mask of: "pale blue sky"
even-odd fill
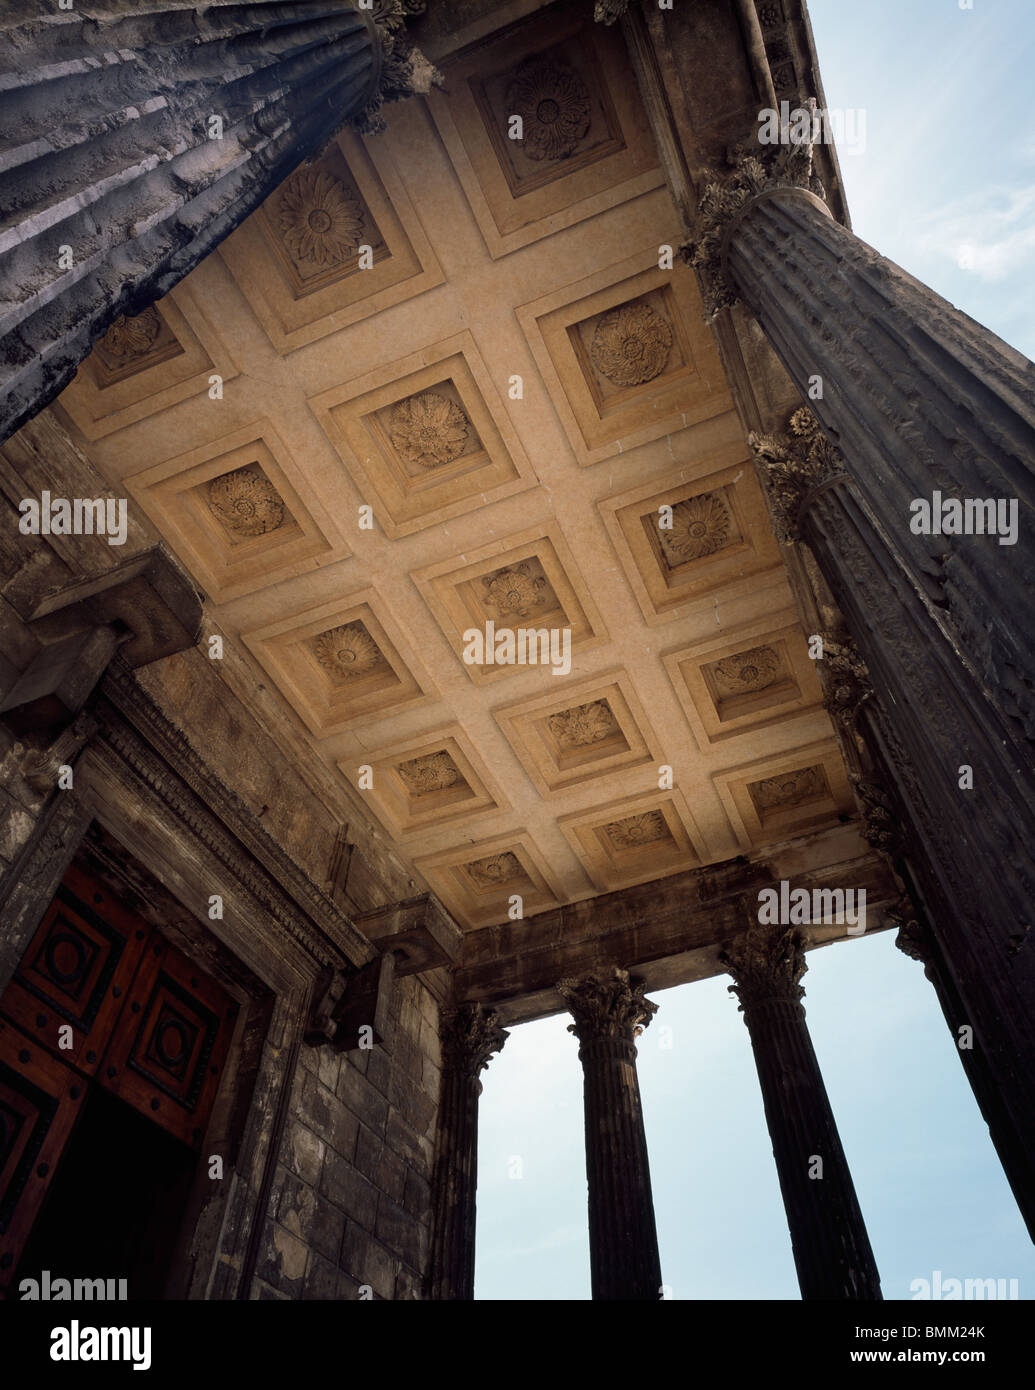
[[[1035,264],[1035,150],[1030,73],[1035,62],[1035,5],[1029,0],[975,0],[968,11],[955,0],[814,0],[810,7],[828,105],[866,112],[866,150],[840,158],[854,229],[866,240],[1029,356],[1035,355],[1032,271]],[[910,1298],[910,1281],[933,1276],[1019,1279],[1022,1299],[1035,1291],[1035,1255],[956,1057],[953,1042],[921,967],[898,952],[887,932],[810,953],[805,983],[807,1016],[888,1298]],[[639,1061],[664,1277],[675,1299],[798,1298],[790,1245],[746,1028],[722,977],[656,994],[660,1012],[641,1040]],[[576,1043],[561,1016],[517,1028],[484,1076],[480,1131],[476,1297],[484,1299],[588,1299],[589,1273],[581,1083]]]

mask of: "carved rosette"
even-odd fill
[[[776,652],[769,646],[759,646],[735,654],[716,663],[713,669],[716,684],[722,694],[733,695],[762,691],[772,684],[779,670],[779,659]]]
[[[313,645],[314,654],[326,671],[337,681],[349,681],[368,673],[379,661],[381,654],[374,640],[360,623],[349,623],[324,632],[317,637]]]
[[[589,351],[591,361],[608,381],[622,387],[636,386],[654,379],[665,369],[673,342],[672,328],[665,318],[647,303],[622,305],[605,313],[597,323]]]
[[[340,264],[356,251],[362,239],[364,219],[362,207],[352,191],[342,181],[326,171],[308,168],[297,171],[287,180],[279,195],[278,220],[282,237],[290,252],[296,260],[322,266]]]
[[[153,305],[144,309],[140,314],[130,317],[121,314],[111,325],[96,346],[97,353],[111,365],[121,366],[133,358],[143,356],[153,347],[161,331],[161,318]]]
[[[628,971],[614,966],[610,972],[597,972],[578,979],[565,978],[558,981],[557,987],[575,1021],[567,1029],[574,1033],[582,1046],[605,1039],[630,1043],[647,1027],[659,1006],[644,997],[645,983],[631,981]]]
[[[811,797],[819,795],[825,788],[820,770],[815,767],[798,769],[761,780],[751,785],[751,793],[756,806],[760,810],[793,807]]]
[[[706,493],[679,502],[673,507],[671,528],[659,528],[659,536],[662,549],[670,563],[677,565],[714,554],[729,542],[731,523],[730,512],[723,497],[717,493]]]
[[[513,566],[509,566],[483,578],[482,583],[485,591],[483,601],[487,607],[492,608],[500,618],[526,618],[536,609],[541,607],[553,596],[548,581],[544,575],[536,573],[527,561]]]
[[[410,792],[417,797],[453,787],[461,780],[460,772],[450,755],[443,750],[397,764],[396,771]]]
[[[822,184],[813,171],[811,142],[765,146],[750,140],[730,151],[727,160],[729,172],[706,185],[699,199],[694,229],[689,239],[680,248],[682,257],[698,274],[707,320],[713,320],[722,309],[736,303],[739,295],[723,264],[723,240],[728,229],[756,195],[777,188],[802,188],[822,199],[826,196]],[[815,110],[815,100],[811,100],[805,104]]]
[[[462,454],[469,436],[469,421],[464,411],[452,399],[433,391],[425,391],[406,398],[395,405],[390,414],[389,432],[392,443],[403,459],[425,468],[434,468],[453,461]]]
[[[807,969],[803,935],[795,928],[753,922],[744,934],[725,943],[719,953],[719,961],[735,981],[728,990],[738,998],[741,1012],[746,1012],[753,1004],[774,1001],[799,1004],[805,993],[800,981]]]
[[[599,700],[557,712],[549,717],[547,724],[559,747],[566,749],[585,747],[605,739],[619,731],[619,726],[605,700]]]
[[[484,1010],[480,1004],[466,1003],[455,1008],[443,1010],[440,1017],[440,1036],[444,1066],[475,1079],[481,1070],[486,1069],[493,1054],[501,1050],[510,1034],[499,1025],[496,1010]]]
[[[213,479],[208,486],[208,505],[215,516],[230,533],[243,537],[254,537],[274,531],[283,524],[285,517],[285,506],[275,487],[258,469],[243,467]]]
[[[520,116],[523,130],[521,147],[528,158],[537,161],[556,161],[569,158],[589,131],[591,120],[590,96],[585,84],[573,69],[556,59],[535,55],[521,64],[507,88],[505,96],[506,114]]]
[[[669,830],[664,817],[660,811],[649,811],[606,824],[603,829],[615,847],[620,850],[634,849],[669,837]]]
[[[748,438],[769,498],[776,537],[781,544],[791,544],[801,539],[799,521],[802,505],[808,493],[821,484],[846,475],[841,452],[827,439],[814,415],[807,407],[801,407],[790,416],[785,437],[751,432]]]
[[[471,877],[479,886],[491,888],[524,878],[524,871],[516,855],[509,851],[504,852],[468,863],[465,867]]]
[[[838,641],[823,635],[823,658],[815,663],[824,689],[823,705],[836,721],[847,728],[853,726],[863,703],[874,695],[867,666],[859,653],[854,640],[847,636]]]

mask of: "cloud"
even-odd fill
[[[1012,189],[1000,187],[982,190],[978,193],[946,204],[916,219],[914,240],[919,253],[950,261],[962,270],[969,271],[986,283],[995,283],[1018,276],[1035,263],[1035,188]]]

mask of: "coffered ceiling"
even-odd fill
[[[515,894],[525,914],[678,872],[820,827],[852,811],[849,789],[740,426],[691,273],[664,254],[681,238],[620,34],[559,6],[489,38],[445,64],[446,89],[392,108],[388,133],[361,141],[349,133],[286,182],[205,264],[154,308],[111,329],[60,401],[103,473],[150,517],[208,594],[213,616],[281,695],[283,710],[358,794],[397,849],[470,930],[505,920]],[[463,660],[466,631],[570,629],[571,669]]]

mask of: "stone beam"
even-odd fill
[[[466,933],[455,969],[456,999],[492,1005],[507,1026],[563,1011],[566,1006],[555,985],[558,978],[583,976],[616,965],[634,973],[651,991],[721,974],[717,943],[743,927],[745,907],[756,910],[759,889],[786,882],[806,889],[865,888],[869,930],[884,929],[883,911],[897,902],[901,892],[885,862],[864,844],[854,824],[837,827],[757,853],[575,903],[526,919]],[[816,923],[808,928],[810,948],[847,937],[845,925]]]

